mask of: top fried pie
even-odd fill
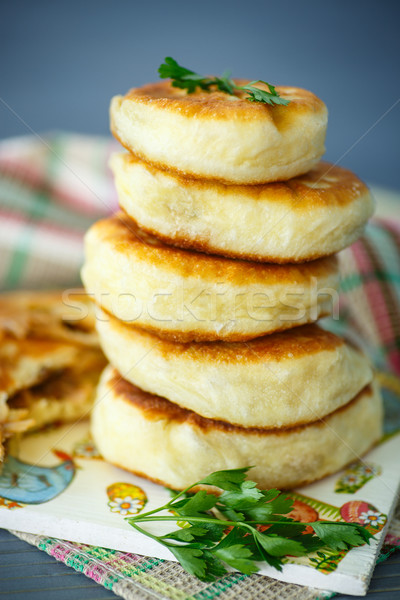
[[[246,100],[242,91],[233,96],[217,91],[211,92],[197,91],[191,94],[173,87],[170,81],[161,81],[130,90],[125,96],[113,97],[110,110],[112,133],[127,149],[143,159],[161,168],[168,169],[197,178],[218,180],[225,183],[254,184],[286,180],[309,171],[318,161],[325,151],[324,144],[327,121],[327,110],[325,104],[312,93],[303,89],[292,87],[277,87],[278,94],[291,102],[286,106],[272,106]],[[248,80],[234,80],[239,85],[245,85]],[[264,84],[257,82],[256,87],[264,88]]]

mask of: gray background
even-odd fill
[[[298,85],[312,90],[327,103],[330,113],[327,141],[327,159],[349,167],[369,182],[400,189],[400,102],[383,116],[400,97],[399,49],[400,2],[392,1],[347,0],[317,1],[206,0],[200,2],[180,1],[86,0],[62,2],[55,0],[1,0],[0,19],[0,138],[27,133],[27,126],[38,132],[56,129],[103,134],[108,132],[108,103],[112,95],[157,78],[157,68],[166,55],[171,55],[184,65],[202,73],[219,74],[229,67],[235,76],[264,79],[276,84]]]

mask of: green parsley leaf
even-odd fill
[[[232,529],[220,543],[211,550],[220,560],[246,574],[250,574],[257,571],[258,569],[254,562],[254,558],[252,549],[253,541],[246,531],[239,529]]]
[[[367,542],[374,536],[366,529],[360,525],[353,523],[351,528],[348,523],[317,522],[310,524],[317,536],[329,547],[335,550],[347,550],[347,549],[355,546],[359,546]]]
[[[299,523],[287,518],[276,515],[272,515],[272,519],[276,518],[276,524],[271,525],[268,529],[268,533],[272,535],[278,535],[292,538],[299,535],[303,533],[307,526],[307,524],[303,523]]]
[[[205,536],[208,532],[206,528],[192,526],[187,528],[185,527],[181,529],[171,532],[161,537],[164,539],[168,539],[186,542],[190,542],[195,540],[196,538]]]
[[[216,507],[221,514],[226,520],[239,522],[247,520],[246,519],[245,514],[242,512],[238,512],[222,504],[217,504]]]
[[[218,546],[219,549],[227,547],[234,545],[240,545],[252,548],[254,545],[254,541],[250,533],[251,530],[247,528],[233,527],[223,538],[219,543]]]
[[[255,545],[256,549],[253,553],[256,561],[259,562],[264,562],[273,567],[279,571],[282,571],[282,566],[283,562],[281,557],[272,556],[255,540],[256,544]]]
[[[247,100],[254,102],[261,102],[266,103],[270,105],[288,105],[290,101],[281,97],[276,90],[274,86],[262,80],[253,81],[248,84],[244,86],[238,86],[238,89],[245,90],[248,94]],[[253,85],[257,83],[263,83],[269,88],[269,92],[265,90],[258,88]]]
[[[262,533],[256,530],[254,530],[253,534],[261,545],[270,555],[279,557],[288,555],[299,556],[304,556],[307,552],[305,548],[300,541],[274,535]]]
[[[126,519],[137,530],[168,548],[187,571],[204,581],[212,581],[226,573],[227,565],[246,574],[258,572],[257,561],[264,561],[278,570],[282,569],[282,558],[287,555],[301,556],[314,551],[324,559],[324,554],[318,551],[326,547],[338,552],[369,542],[372,536],[366,528],[355,523],[321,521],[310,523],[302,523],[285,516],[291,513],[293,501],[278,490],[259,490],[254,482],[245,480],[248,468],[215,472],[178,493],[166,504],[156,509]],[[158,536],[142,528],[137,524],[154,521],[184,521],[188,526],[164,535]],[[200,484],[216,486],[225,491],[218,497],[203,490],[191,495],[187,492]],[[314,533],[304,533],[310,526]]]
[[[249,519],[260,522],[268,520],[282,520],[281,515],[285,515],[289,513],[293,506],[293,500],[286,495],[282,494],[276,490],[271,490],[271,492],[277,492],[277,496],[270,500],[270,495],[265,496],[264,493],[262,500],[247,510],[247,515]]]
[[[211,523],[204,523],[201,527],[195,526],[186,527],[164,535],[162,539],[170,539],[179,541],[190,542],[197,540],[206,538],[210,541],[220,541],[224,534],[226,528],[225,524]]]
[[[166,57],[164,63],[160,65],[158,71],[161,78],[181,79],[182,78],[196,74],[194,72],[181,66],[171,57]]]
[[[312,534],[301,534],[292,538],[293,540],[298,541],[306,548],[307,554],[310,553],[315,552],[324,546],[324,543],[317,537]]]
[[[177,508],[175,504],[172,504],[173,509],[181,516],[188,517],[196,517],[209,510],[214,507],[218,500],[218,498],[212,494],[208,494],[205,490],[201,490],[191,497],[185,501],[182,505]]]
[[[186,571],[204,581],[208,581],[207,567],[207,563],[204,558],[202,549],[182,547],[174,545],[169,545],[168,548]]]
[[[285,494],[279,493],[279,495],[271,501],[268,505],[266,503],[265,506],[270,506],[274,514],[279,515],[287,515],[292,510],[293,506],[293,499],[289,496]]]
[[[166,57],[164,61],[157,70],[161,78],[171,78],[172,86],[182,89],[186,89],[188,94],[194,93],[198,87],[205,91],[210,91],[213,89],[232,95],[239,91],[243,91],[247,93],[246,99],[252,102],[256,102],[265,103],[271,105],[288,105],[290,101],[281,97],[274,86],[262,80],[255,80],[244,86],[238,86],[230,77],[230,72],[225,71],[221,77],[204,77],[187,68],[181,66],[171,57]],[[255,86],[258,82],[267,86],[269,91],[261,89]]]
[[[251,550],[242,545],[237,544],[223,547],[214,547],[213,553],[215,556],[230,566],[247,575],[251,575],[259,570],[253,559]]]
[[[234,491],[240,489],[242,484],[245,480],[247,473],[252,467],[245,467],[245,468],[226,470],[216,471],[200,481],[199,484],[211,485],[219,488],[223,490]]]
[[[226,574],[227,571],[223,563],[220,559],[213,555],[211,551],[205,549],[203,552],[203,556],[206,561],[207,569],[207,575],[211,581],[215,580],[215,577],[219,577]]]
[[[253,551],[254,559],[259,562],[265,562],[279,571],[283,570],[282,569],[282,558],[278,556],[274,556],[266,551],[262,544],[258,541],[257,535],[254,535],[255,529],[251,538],[253,542],[252,551]]]
[[[219,501],[233,509],[239,508],[242,510],[246,510],[256,505],[259,501],[259,500],[264,498],[262,492],[256,487],[256,483],[251,481],[245,481],[240,485],[240,489],[225,492],[220,496]]]
[[[214,523],[203,523],[202,526],[207,532],[207,539],[211,541],[220,541],[223,536],[225,535],[226,525],[224,521],[220,521],[216,518]]]
[[[181,66],[171,57],[166,57],[164,63],[159,67],[158,71],[161,78],[171,78],[173,86],[182,89],[186,89],[188,93],[192,93],[199,87],[204,90],[208,91],[212,85],[217,83],[214,79],[204,78],[192,71]]]

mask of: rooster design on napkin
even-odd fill
[[[63,462],[51,467],[47,467],[26,463],[13,456],[9,455],[3,465],[0,476],[0,497],[9,501],[26,504],[40,504],[51,500],[60,494],[69,486],[76,472],[76,467],[71,456],[63,451],[53,450],[53,453]]]

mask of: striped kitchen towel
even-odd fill
[[[23,137],[0,142],[0,286],[2,290],[29,288],[51,288],[77,285],[83,256],[82,235],[92,222],[114,211],[117,207],[116,193],[107,165],[110,152],[118,146],[108,139],[62,133],[55,133],[44,137]],[[360,342],[379,368],[382,385],[400,400],[400,351],[400,222],[376,219],[370,223],[363,238],[341,254],[342,284],[339,319],[329,323],[335,330]],[[271,600],[285,599],[310,600],[321,596],[321,592],[277,581],[258,575],[247,577],[238,573],[232,573],[212,584],[205,584],[187,574],[175,563],[27,534],[17,534],[22,538],[125,598],[152,598],[182,600],[187,598],[227,600],[238,597]],[[400,511],[387,538],[387,553],[400,545]]]
[[[82,260],[82,236],[92,222],[114,211],[117,206],[116,195],[111,175],[107,165],[110,153],[116,145],[108,139],[56,133],[43,138],[29,137],[16,138],[0,142],[0,286],[2,290],[15,289],[71,286],[79,283],[79,270]]]

